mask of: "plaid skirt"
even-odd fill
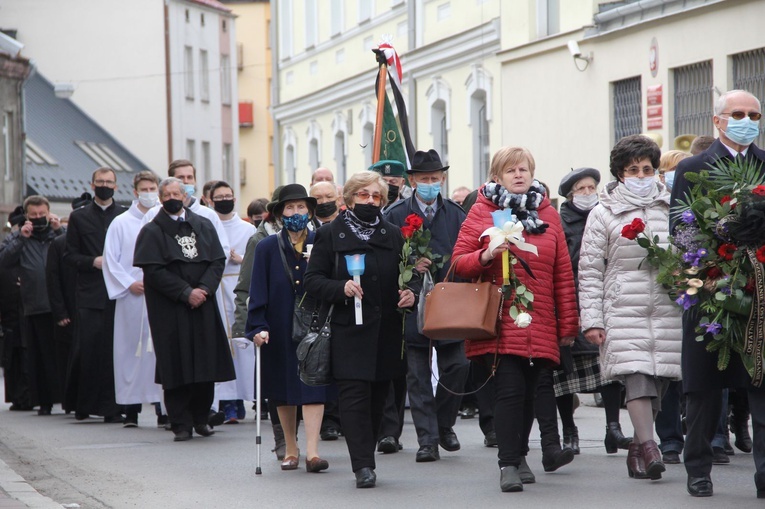
[[[583,355],[585,356],[573,356],[573,369],[570,373],[563,370],[557,370],[553,371],[554,390],[556,397],[576,393],[591,393],[598,392],[602,386],[611,382],[603,379],[600,369],[599,356]]]

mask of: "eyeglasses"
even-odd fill
[[[759,112],[751,112],[747,113],[743,111],[735,111],[731,112],[724,112],[720,115],[727,115],[736,120],[741,120],[746,117],[753,121],[758,121],[762,118],[762,114]]]
[[[99,179],[92,182],[97,186],[113,186],[117,183],[116,182],[112,180],[105,180]]]
[[[222,196],[217,196],[212,198],[212,201],[220,201],[233,200],[235,196],[231,195],[224,195]]]
[[[362,201],[367,201],[371,196],[374,203],[379,205],[381,203],[382,195],[379,193],[374,193],[370,194],[369,192],[363,191],[358,191],[352,195],[358,198]]]
[[[636,176],[641,173],[645,176],[654,176],[656,171],[654,168],[636,168],[628,168],[624,170],[624,174],[632,177]]]

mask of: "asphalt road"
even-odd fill
[[[215,436],[174,444],[171,433],[156,428],[153,408],[145,406],[137,428],[127,429],[95,419],[79,422],[55,408],[52,416],[42,418],[31,412],[9,412],[7,404],[0,405],[0,458],[43,495],[69,507],[94,508],[283,508],[302,507],[321,508],[398,507],[439,508],[467,506],[529,508],[679,508],[762,507],[765,503],[755,498],[752,455],[737,452],[730,465],[714,467],[715,497],[695,500],[686,493],[684,467],[670,464],[662,480],[654,481],[628,479],[625,465],[626,451],[607,456],[603,447],[604,411],[593,406],[582,406],[575,412],[583,452],[571,464],[552,474],[543,473],[537,429],[533,431],[529,463],[537,477],[537,484],[527,485],[523,493],[500,493],[496,449],[484,447],[477,419],[458,420],[455,428],[463,447],[456,453],[441,451],[441,462],[415,464],[416,437],[408,412],[403,439],[404,451],[390,455],[378,455],[378,487],[367,490],[356,489],[344,440],[320,443],[320,454],[331,463],[328,472],[308,475],[303,468],[283,473],[270,450],[273,442],[269,423],[263,426],[262,475],[255,476],[256,457],[254,412],[248,410],[247,422],[219,427]],[[624,433],[631,432],[628,415],[622,411]],[[592,396],[582,396],[585,405],[592,404]]]

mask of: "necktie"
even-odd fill
[[[425,210],[426,217],[428,221],[432,221],[434,214],[434,212],[432,206],[428,205]]]

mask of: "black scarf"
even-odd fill
[[[543,186],[535,179],[526,194],[515,194],[510,192],[500,184],[493,182],[486,183],[482,189],[483,196],[485,197],[501,209],[510,209],[517,219],[523,224],[525,231],[532,234],[543,234],[549,225],[543,222],[539,219],[538,210],[546,194]]]
[[[356,216],[351,209],[347,209],[343,216],[345,222],[354,234],[363,241],[368,241],[369,239],[374,233],[380,223],[380,219],[379,216],[375,218],[374,222],[370,223],[363,221]]]

